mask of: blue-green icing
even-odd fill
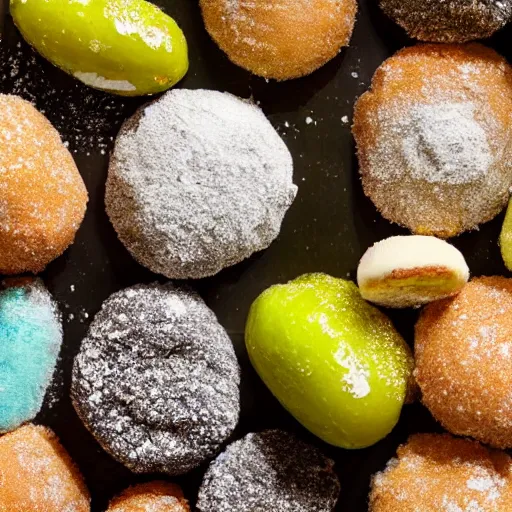
[[[0,432],[7,432],[34,418],[41,408],[46,390],[51,381],[62,341],[62,330],[60,316],[54,302],[49,293],[39,280],[34,281],[21,287],[8,288],[0,292]]]

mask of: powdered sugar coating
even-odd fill
[[[154,481],[136,485],[125,490],[118,496],[113,499],[109,505],[107,512],[189,512],[191,511],[180,487],[174,484],[163,481]]]
[[[326,457],[316,448],[309,445],[289,434],[278,430],[270,430],[259,433],[250,433],[242,439],[231,444],[210,466],[204,477],[199,493],[197,507],[199,512],[266,512],[270,511],[289,512],[329,512],[334,510],[340,490],[340,485],[337,477],[333,471],[334,462]]]
[[[512,280],[501,277],[482,277],[471,280],[456,297],[432,303],[424,309],[416,326],[415,342],[416,380],[421,389],[423,402],[442,425],[454,434],[473,437],[488,444],[502,448],[512,447],[512,375],[510,371],[512,360]]]
[[[0,94],[0,202],[0,274],[36,273],[42,271],[50,261],[61,255],[72,242],[85,214],[87,199],[87,190],[71,155],[63,145],[59,135],[47,119],[29,103],[16,96]]]
[[[408,0],[380,0],[380,5],[385,12],[407,31],[410,36],[424,41],[439,42],[466,42],[471,40],[487,38],[507,23],[512,18],[512,2],[507,0]]]
[[[46,391],[52,380],[63,337],[61,315],[55,302],[40,279],[9,279],[2,284],[7,288],[0,291],[0,433],[11,431],[35,417],[41,409]]]
[[[200,0],[206,30],[233,62],[259,76],[281,80],[286,80],[310,74],[336,56],[344,46],[349,44],[355,21],[357,9],[357,0]]]
[[[295,198],[297,188],[292,182],[293,166],[291,156],[284,143],[260,110],[255,106],[229,94],[205,90],[173,90],[142,109],[122,127],[111,161],[106,190],[106,206],[107,212],[121,240],[137,261],[153,271],[171,278],[199,278],[215,274],[225,267],[238,263],[257,251],[265,249],[278,236],[284,215]]]
[[[512,461],[508,455],[502,452],[490,450],[474,441],[458,439],[446,434],[419,434],[411,436],[407,443],[398,448],[397,458],[390,460],[385,470],[374,476],[370,496],[370,512],[494,512],[510,510],[512,506]]]
[[[95,318],[75,360],[71,393],[75,408],[86,426],[106,451],[136,473],[161,472],[173,475],[187,472],[214,455],[236,427],[239,413],[239,368],[231,341],[213,313],[195,293],[172,284],[135,286],[113,294],[104,304]]]
[[[357,101],[353,129],[357,144],[363,187],[383,216],[410,229],[414,233],[447,238],[477,227],[499,213],[507,201],[512,180],[512,157],[510,144],[512,112],[512,71],[504,59],[491,50],[479,45],[422,45],[404,49],[383,64],[375,74],[371,89]]]
[[[90,512],[90,496],[80,472],[53,432],[43,427],[28,424],[0,438],[0,512]]]

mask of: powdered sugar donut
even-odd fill
[[[268,430],[261,432],[248,434],[243,438],[230,444],[210,465],[203,479],[199,492],[197,507],[197,512],[225,512],[229,511],[244,512],[268,511],[291,512],[332,512],[337,502],[340,490],[340,483],[333,469],[334,462],[326,457],[315,447],[306,443],[292,435],[280,430]]]
[[[154,481],[136,485],[128,488],[110,502],[107,512],[190,512],[190,509],[181,489],[178,485],[163,481]]]
[[[463,42],[490,37],[493,33],[503,27],[512,17],[512,0],[452,0],[448,1],[432,0],[380,0],[380,5],[385,12],[407,31],[410,36],[424,41],[439,42]]]
[[[506,204],[512,179],[512,146],[509,142],[512,135],[512,69],[502,57],[492,50],[478,44],[460,45],[436,45],[430,44],[406,48],[385,62],[377,71],[372,82],[372,89],[361,97],[356,104],[353,131],[357,144],[361,175],[364,190],[385,218],[408,228],[416,234],[433,235],[445,238],[473,229],[497,215]]]
[[[51,430],[44,427],[27,424],[10,433],[0,437],[0,512],[90,512],[90,496],[81,473],[55,435]]]
[[[150,473],[159,472],[174,475],[186,473],[217,453],[237,426],[240,409],[239,385],[240,381],[239,367],[231,340],[212,312],[197,294],[186,288],[177,287],[170,284],[139,285],[117,292],[107,299],[93,321],[74,362],[71,395],[76,410],[85,425],[107,452],[136,473]]]
[[[407,443],[398,448],[397,457],[390,460],[386,468],[374,476],[369,501],[369,512],[409,512],[413,511],[432,512],[490,512],[507,511],[512,509],[512,459],[504,452],[489,449],[474,441],[456,438],[446,434],[417,434],[410,437]]]
[[[348,45],[352,34],[357,8],[357,0],[261,0],[255,1],[233,0],[200,0],[205,27],[214,40],[233,62],[259,76],[281,80],[291,79],[310,74],[336,56],[343,47]]]
[[[422,401],[432,414],[447,430],[456,435],[472,437],[482,442],[498,448],[512,448],[512,374],[510,370],[512,359],[512,279],[497,276],[473,278],[455,297],[430,303],[423,309],[415,329],[415,367],[414,376],[422,393]],[[493,510],[508,510],[497,508]]]
[[[233,265],[268,247],[279,233],[284,216],[296,196],[297,188],[292,181],[293,165],[291,156],[285,144],[259,108],[230,94],[206,90],[182,90],[172,90],[143,108],[125,123],[118,137],[110,164],[106,188],[106,210],[120,239],[137,261],[151,270],[173,279],[200,278],[215,274],[227,266]]]
[[[412,235],[391,237],[377,243],[366,251],[359,263],[357,274],[358,283],[362,296],[367,300],[383,306],[399,308],[417,306],[454,295],[459,292],[469,278],[469,269],[463,256],[458,249],[444,241],[433,237]]]

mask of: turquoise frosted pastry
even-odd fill
[[[0,432],[7,432],[34,418],[41,408],[45,393],[52,378],[63,337],[62,332],[61,317],[55,302],[40,279],[14,279],[4,282],[5,289],[0,292]]]

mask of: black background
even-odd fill
[[[243,329],[249,306],[259,293],[272,284],[285,282],[307,272],[322,271],[340,277],[354,279],[359,257],[377,240],[404,231],[381,218],[369,200],[364,197],[357,174],[357,163],[350,128],[354,100],[367,89],[375,69],[399,48],[413,43],[379,11],[375,0],[361,0],[352,43],[339,56],[309,77],[282,83],[264,81],[231,64],[210,39],[203,27],[197,0],[161,0],[156,2],[177,20],[189,42],[190,71],[179,87],[207,88],[230,92],[257,101],[286,142],[295,160],[295,179],[300,191],[285,220],[280,237],[268,250],[214,277],[192,283],[216,314],[233,339],[242,369],[242,415],[235,437],[270,427],[284,427],[321,446],[336,462],[343,490],[336,511],[366,512],[370,476],[384,465],[411,432],[440,430],[429,414],[419,403],[405,407],[399,424],[386,439],[366,450],[347,451],[324,445],[308,433],[285,412],[257,378],[248,361],[243,342]],[[68,394],[72,361],[94,313],[111,293],[133,284],[161,279],[136,264],[118,241],[104,211],[104,190],[109,150],[121,122],[146,100],[118,98],[88,89],[42,60],[21,40],[8,14],[7,1],[0,5],[2,36],[0,56],[0,92],[19,94],[35,102],[60,131],[72,151],[91,196],[87,213],[74,245],[41,275],[59,302],[64,315],[65,341],[54,383],[37,421],[54,429],[82,471],[92,495],[92,512],[104,511],[109,499],[129,484],[155,477],[134,475],[104,453],[82,425],[71,406]],[[503,215],[474,232],[459,237],[452,242],[464,253],[473,275],[505,274],[497,242]],[[410,344],[416,311],[389,313]],[[193,504],[204,467],[177,479]],[[487,42],[507,57],[511,28],[507,28]]]

